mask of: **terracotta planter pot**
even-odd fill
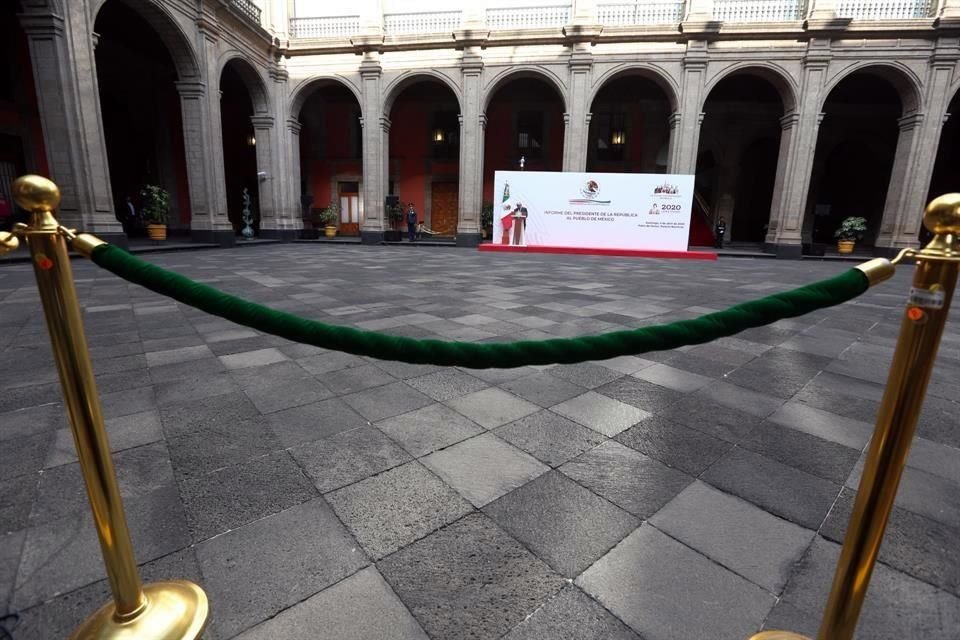
[[[167,237],[167,229],[166,225],[156,224],[147,224],[148,237],[154,241],[165,241]]]
[[[841,254],[849,254],[853,252],[855,245],[855,241],[849,240],[839,240],[837,244],[838,252]]]
[[[326,226],[325,229],[325,236],[328,237],[334,237],[336,236],[337,228],[336,226]]]

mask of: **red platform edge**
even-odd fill
[[[533,253],[595,255],[630,257],[658,258],[677,259],[716,261],[718,256],[715,252],[697,251],[670,251],[592,248],[570,247],[536,246],[515,246],[487,243],[479,245],[480,252]]]

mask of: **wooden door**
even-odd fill
[[[340,214],[339,227],[339,233],[343,235],[359,235],[360,219],[359,194],[359,186],[357,182],[338,182]]]
[[[454,182],[433,182],[432,186],[431,207],[431,218],[429,226],[436,234],[441,235],[452,236],[456,234],[458,217],[458,184]]]

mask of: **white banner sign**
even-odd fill
[[[506,245],[666,251],[687,251],[692,208],[694,175],[496,171],[494,188],[493,243]]]

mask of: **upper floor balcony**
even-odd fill
[[[466,28],[492,31],[546,29],[559,30],[573,24],[586,24],[604,27],[665,27],[680,24],[692,16],[692,0],[630,0],[585,2],[569,0],[528,0],[529,6],[520,3],[512,6],[492,0],[477,9],[476,0],[448,0],[441,9],[429,11],[386,11],[374,16],[365,16],[355,10],[334,11],[326,8],[326,2],[304,0],[297,3],[298,14],[291,19],[289,32],[292,39],[345,39],[360,33],[363,27],[377,29],[387,36],[430,35],[450,36],[456,30]],[[697,20],[709,19],[728,24],[801,22],[810,16],[818,0],[707,0],[697,0]],[[858,21],[906,20],[932,18],[941,0],[831,0],[828,15]],[[243,5],[251,0],[230,0]]]

